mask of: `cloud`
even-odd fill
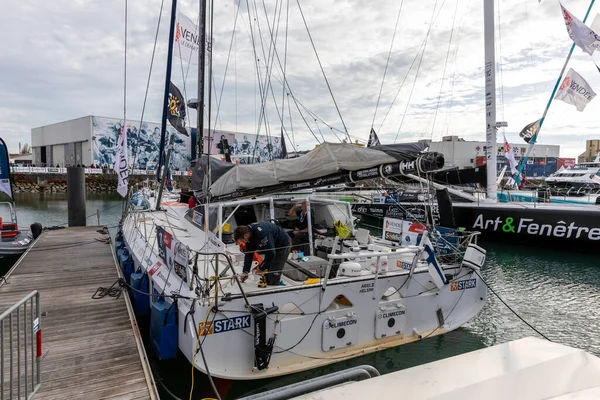
[[[483,10],[481,2],[435,1],[404,2],[388,64],[388,55],[400,4],[392,0],[382,0],[366,8],[364,1],[301,0],[302,15],[296,2],[267,2],[237,0],[215,3],[213,33],[213,101],[222,97],[217,120],[211,123],[221,129],[249,132],[279,132],[282,124],[301,149],[313,148],[317,137],[335,141],[344,137],[346,128],[351,136],[366,141],[373,119],[383,141],[429,139],[453,134],[479,141],[485,137]],[[124,2],[116,0],[97,2],[66,0],[32,0],[11,4],[11,11],[0,14],[1,43],[0,84],[0,134],[14,151],[20,142],[30,142],[30,128],[92,114],[116,117],[123,115],[124,45]],[[571,44],[557,3],[507,0],[496,6],[496,41],[498,118],[508,122],[507,139],[517,142],[521,127],[541,117]],[[161,3],[157,0],[129,2],[127,48],[127,114],[130,119],[140,120]],[[584,150],[585,140],[597,137],[595,116],[600,110],[600,99],[593,100],[582,114],[563,102],[553,103],[540,135],[540,143],[562,145],[562,156],[575,156]],[[144,120],[160,122],[165,73],[170,2],[164,3]],[[600,75],[589,57],[576,48],[569,66],[577,70],[595,88],[600,88]],[[171,79],[191,97],[197,97],[197,70],[193,65],[184,86],[182,74],[188,67],[175,57]],[[180,11],[197,21],[198,2],[190,0],[179,0]],[[567,8],[581,19],[586,10],[587,1],[571,0]],[[290,90],[282,86],[284,64]],[[190,121],[194,125],[197,115],[190,109]],[[384,87],[381,82],[387,63]],[[212,107],[214,121],[218,106]]]

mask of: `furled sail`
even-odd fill
[[[360,147],[352,144],[338,143],[323,143],[307,154],[297,158],[271,161],[267,163],[244,165],[236,165],[223,171],[221,175],[211,173],[212,181],[210,192],[213,198],[219,199],[236,198],[277,192],[319,187],[368,179],[437,170],[443,166],[443,155],[436,153],[422,153],[425,147],[423,143],[414,143],[378,146],[369,148]],[[193,190],[206,194],[206,189],[197,177],[193,182]],[[202,174],[206,164],[201,162],[194,169],[194,175]],[[216,164],[211,159],[211,167]]]

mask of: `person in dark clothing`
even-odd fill
[[[309,243],[308,224],[308,217],[306,201],[305,199],[301,204],[300,209],[298,207],[295,203],[286,215],[291,216],[296,215],[298,219],[295,222],[295,227],[293,231],[287,234],[294,240],[294,249],[308,254],[309,250],[307,244]]]
[[[264,253],[264,261],[258,267],[261,272],[266,272],[266,285],[280,285],[281,272],[290,253],[290,239],[285,230],[274,224],[269,222],[260,222],[248,225],[238,226],[234,232],[234,240],[244,243],[246,247],[243,270],[241,277],[242,282],[246,281],[248,277],[253,259],[253,255],[255,251]]]

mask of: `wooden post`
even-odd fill
[[[86,208],[85,201],[86,203],[85,180],[85,170],[81,167],[69,167],[67,170],[67,187],[68,209],[68,223],[69,227],[76,226],[86,226]]]

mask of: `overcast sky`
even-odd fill
[[[483,9],[482,0],[380,0],[369,2],[354,0],[300,0],[300,5],[342,118],[337,112],[312,47],[296,0],[282,2],[249,0],[251,13],[243,0],[238,12],[237,0],[218,0],[214,10],[213,57],[215,86],[212,99],[222,98],[217,121],[218,129],[279,135],[282,96],[286,98],[283,117],[289,149],[292,140],[300,150],[312,148],[317,140],[337,141],[344,137],[344,123],[351,137],[366,141],[376,112],[374,127],[383,143],[431,138],[437,140],[446,135],[457,135],[469,140],[485,140],[484,85]],[[0,135],[14,152],[20,143],[30,143],[31,128],[89,115],[123,117],[124,37],[125,0],[30,0],[11,3],[10,12],[0,13],[0,55]],[[541,117],[571,44],[556,0],[496,0],[496,39],[498,102],[498,120],[508,121],[506,136],[510,142],[521,142],[518,134],[523,126]],[[127,64],[127,119],[140,119],[160,8],[162,0],[129,0]],[[600,139],[596,117],[600,114],[600,98],[594,99],[582,113],[562,101],[553,102],[538,143],[561,145],[561,157],[575,157],[584,150],[586,139]],[[160,122],[166,63],[168,24],[171,2],[166,0],[164,5],[144,121]],[[600,74],[589,56],[577,48],[569,64],[600,94]],[[182,71],[188,66],[175,57],[172,80],[191,97],[197,96],[196,66],[192,66],[184,86]],[[581,20],[589,4],[587,0],[564,0],[563,5]],[[198,0],[179,0],[179,9],[194,21],[198,19]],[[402,9],[379,106],[375,108],[401,3]],[[267,128],[260,117],[261,101],[259,93],[267,75],[271,79],[265,103]],[[291,95],[284,95],[281,84],[284,61]],[[277,58],[269,57],[269,44],[275,41]],[[223,77],[233,36],[233,44],[224,86]],[[593,8],[588,26],[600,10]],[[258,84],[255,51],[262,83]],[[191,124],[195,125],[195,113],[190,109]],[[254,48],[250,27],[254,28]],[[264,73],[267,65],[273,74]],[[213,121],[217,106],[213,104]]]

